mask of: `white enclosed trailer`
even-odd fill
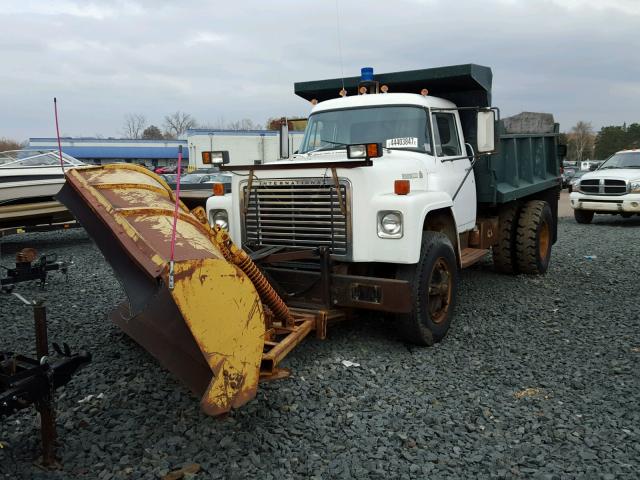
[[[194,129],[187,132],[187,143],[189,150],[190,164],[198,168],[206,168],[211,165],[204,165],[202,159],[202,152],[219,151],[228,151],[230,165],[259,164],[272,162],[289,156],[281,153],[279,132],[272,130],[250,130],[242,131],[207,129]],[[304,132],[292,131],[288,135],[289,152],[293,153],[301,143]]]

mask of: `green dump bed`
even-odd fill
[[[559,131],[559,125],[555,123],[551,114],[524,112],[518,115],[501,120],[498,127],[499,143],[497,154],[481,156],[474,168],[478,198],[478,202],[486,204],[498,204],[505,203],[543,191],[558,187],[560,174],[560,159],[558,155],[557,142]]]

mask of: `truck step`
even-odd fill
[[[466,268],[476,263],[489,253],[489,249],[466,248],[461,251],[461,264],[462,268]]]

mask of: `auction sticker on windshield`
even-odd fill
[[[394,138],[386,140],[386,148],[418,148],[418,137],[403,137],[401,138]]]

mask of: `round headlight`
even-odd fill
[[[390,235],[394,235],[400,233],[402,223],[400,215],[396,213],[388,213],[382,217],[381,221],[381,225],[382,229],[386,234]]]
[[[212,226],[218,226],[223,229],[228,230],[228,213],[224,210],[219,210],[214,212],[211,216],[211,222]]]

